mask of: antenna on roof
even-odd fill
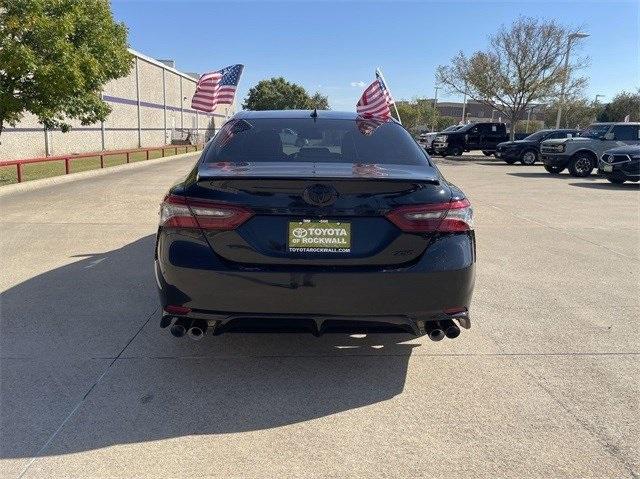
[[[318,118],[317,106],[312,112],[310,116],[315,119],[314,120]]]

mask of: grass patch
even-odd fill
[[[38,163],[26,164],[22,166],[22,182],[38,179],[46,178],[65,174],[65,164],[63,160]],[[73,159],[70,162],[70,173],[74,173],[96,169],[100,169],[100,157],[98,155],[90,157]],[[0,166],[0,186],[17,183],[17,173],[16,166]],[[121,154],[105,155],[103,160],[105,169],[106,168],[127,163],[127,155],[123,153]],[[129,153],[129,163],[138,162],[147,160],[147,153],[143,151]],[[163,156],[161,149],[148,152],[148,159],[156,159]],[[164,156],[173,156],[175,151],[175,147],[169,147],[164,151]],[[185,146],[178,146],[178,154],[185,153]],[[193,148],[189,151],[194,152]]]

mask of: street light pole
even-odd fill
[[[532,111],[539,105],[532,105],[528,110],[526,126],[526,131],[524,132],[529,133],[530,119]]]
[[[435,89],[435,93],[433,105],[434,113],[432,124],[432,131],[435,131],[436,115],[436,111],[438,90],[442,87],[436,86]]]
[[[568,75],[569,58],[572,41],[579,38],[585,38],[589,36],[589,34],[581,32],[577,32],[569,35],[568,40],[564,66],[563,79],[561,87],[560,100],[558,105],[558,109],[555,128],[559,130],[564,101],[566,84]]]
[[[467,98],[467,84],[465,81],[465,87],[463,103],[462,116],[461,121],[464,125],[465,121],[466,106]]]
[[[605,95],[600,94],[596,94],[595,96],[594,105],[595,115],[593,119],[594,122],[597,121],[598,108],[599,102],[599,98],[601,97],[605,97]]]

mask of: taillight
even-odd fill
[[[441,203],[404,206],[394,209],[385,216],[400,229],[407,232],[459,232],[473,230],[473,212],[470,203],[467,199],[463,199],[444,203]]]
[[[160,214],[160,225],[165,227],[188,228],[199,228],[211,230],[233,230],[253,216],[253,212],[247,208],[221,203],[217,203],[168,194],[161,205]]]

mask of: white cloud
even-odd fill
[[[365,86],[365,82],[361,81],[353,81],[355,82],[350,82],[351,87],[363,87]]]

